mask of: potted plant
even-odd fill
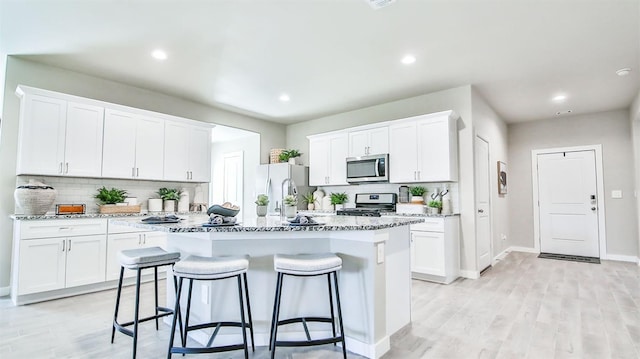
[[[331,199],[331,204],[335,206],[335,210],[342,209],[344,208],[344,204],[348,201],[348,195],[345,193],[331,193],[330,197]]]
[[[302,196],[304,201],[307,205],[307,209],[310,210],[314,210],[315,206],[315,198],[313,193],[309,192],[308,194]]]
[[[295,165],[296,163],[295,158],[301,156],[301,154],[298,150],[294,149],[290,149],[292,150],[284,150],[281,154],[280,152],[279,158],[280,162],[289,162],[290,164]]]
[[[269,200],[268,196],[264,194],[259,194],[257,197],[256,202],[255,200],[257,216],[262,217],[266,216]]]
[[[442,203],[441,201],[433,200],[431,202],[430,200],[428,204],[429,214],[439,214],[440,210],[442,207]]]
[[[98,189],[98,194],[95,195],[95,198],[103,205],[124,203],[126,196],[127,191],[115,188],[108,189],[104,186]]]
[[[413,203],[420,204],[424,203],[424,195],[426,191],[425,187],[419,186],[413,186],[409,188],[410,194],[411,192],[411,197],[410,201]]]
[[[296,216],[297,204],[297,197],[294,195],[286,195],[283,200],[284,214],[286,218],[293,218]]]
[[[178,189],[160,188],[157,193],[164,202],[164,212],[175,212],[176,201],[180,199],[181,190]]]

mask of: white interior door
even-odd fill
[[[243,193],[243,154],[240,150],[239,152],[228,153],[223,156],[223,202],[230,202],[241,207],[241,210],[237,217],[242,219]]]
[[[598,213],[595,152],[591,150],[542,154],[537,154],[538,178],[538,190],[540,221],[540,246],[541,252],[595,257],[599,257]]]
[[[475,188],[476,198],[476,233],[477,259],[478,263],[477,267],[479,271],[483,270],[492,265],[491,242],[491,217],[490,194],[489,150],[489,144],[480,137],[476,137],[475,144],[475,176],[476,184]]]

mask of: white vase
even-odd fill
[[[14,198],[18,207],[23,210],[24,214],[31,215],[43,215],[50,209],[56,198],[57,192],[54,188],[33,180],[32,179],[28,185],[19,186],[14,192]]]
[[[165,200],[164,203],[164,209],[163,207],[164,212],[175,212],[175,208],[176,202],[175,200]]]
[[[163,204],[162,199],[156,199],[149,199],[148,202],[148,211],[151,212],[161,212],[162,210]]]
[[[286,218],[292,218],[296,217],[297,207],[295,206],[291,206],[285,205],[284,208],[284,213]]]
[[[314,210],[315,208],[315,207],[314,203],[308,203],[307,208],[309,210]]]
[[[335,209],[336,211],[340,209],[344,209],[345,205],[343,204],[335,204]]]
[[[293,158],[289,158],[288,160],[288,163],[292,165],[296,165],[296,159],[292,157]]]

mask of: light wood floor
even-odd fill
[[[606,261],[600,265],[541,259],[532,254],[513,252],[477,280],[459,280],[447,286],[421,281],[413,281],[412,323],[392,337],[392,350],[383,359],[447,358],[640,358],[640,268],[636,264]],[[113,345],[109,343],[115,290],[18,307],[13,307],[7,298],[0,299],[0,358],[38,359],[43,358],[129,358],[131,354],[131,339],[120,334]],[[165,325],[156,332],[152,322],[142,324],[137,358],[165,358],[169,331]],[[307,349],[278,349],[278,358],[341,358],[341,351],[329,345]],[[243,358],[241,351],[214,355],[186,356],[201,358]],[[260,359],[269,358],[269,352],[263,346],[249,357]],[[131,314],[132,308],[123,302],[123,317]],[[122,293],[132,299],[132,287]],[[143,290],[151,294],[151,285],[145,285]],[[349,354],[350,359],[360,357]]]

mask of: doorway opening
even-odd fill
[[[490,170],[489,143],[478,135],[475,139],[475,149],[474,153],[475,161],[475,202],[476,208],[475,219],[477,268],[480,273],[491,266],[493,261],[492,248],[491,221],[491,209]]]

